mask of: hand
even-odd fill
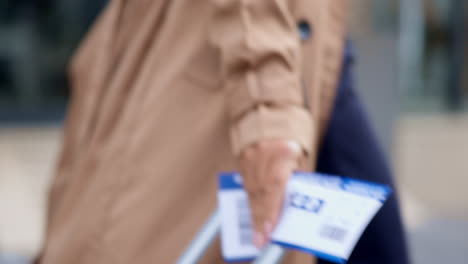
[[[248,194],[254,229],[255,231],[253,241],[258,248],[262,248],[269,242],[271,233],[276,225],[278,221],[283,204],[286,186],[289,179],[292,174],[298,167],[299,161],[302,155],[302,151],[298,144],[285,140],[264,140],[245,149],[240,158],[240,170],[243,177],[244,186]]]

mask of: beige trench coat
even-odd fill
[[[340,69],[345,33],[345,0],[113,0],[108,6],[78,51],[71,68],[73,91],[64,137],[64,146],[50,196],[50,208],[47,237],[41,264],[89,264],[174,263],[216,206],[217,172],[236,170],[236,157],[246,146],[264,138],[280,138],[297,140],[307,152],[310,166],[304,169],[312,170],[320,136],[332,105]],[[206,255],[203,263],[222,263],[219,247],[218,242]],[[312,263],[310,256],[293,253],[285,263]],[[312,29],[312,35],[300,39],[297,23]]]

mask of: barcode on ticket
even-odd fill
[[[325,226],[322,226],[319,232],[319,235],[324,238],[338,242],[342,242],[345,238],[347,234],[347,230],[340,227],[328,225],[323,225]]]
[[[246,198],[242,198],[237,200],[238,221],[239,235],[239,240],[241,245],[244,246],[252,245],[252,239],[253,233],[252,228],[252,224],[250,212],[248,204],[248,200]]]

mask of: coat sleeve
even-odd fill
[[[306,152],[310,152],[312,145],[313,130],[310,112],[306,108],[300,73],[301,57],[300,41],[296,26],[296,22],[290,12],[288,0],[212,0],[215,7],[215,18],[213,22],[212,40],[220,52],[224,86],[228,111],[230,117],[232,145],[236,155],[240,154],[245,147],[263,139],[280,139],[293,140],[299,143]]]

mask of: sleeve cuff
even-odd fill
[[[279,139],[290,140],[298,143],[307,154],[310,154],[312,149],[312,141],[315,132],[313,127],[310,113],[304,108],[292,105],[280,107],[272,107],[261,105],[254,110],[250,112],[234,123],[231,128],[231,139],[234,155],[239,156],[245,148],[262,140],[267,139]]]

